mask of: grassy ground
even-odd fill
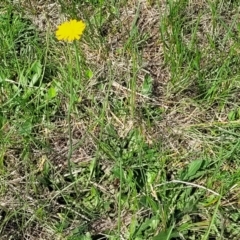
[[[91,240],[103,239],[202,240],[213,239],[240,240],[240,45],[240,1],[207,0],[131,1],[96,0],[80,1],[73,0],[69,1],[2,0],[0,4],[0,211],[0,240],[42,239]],[[76,18],[85,21],[87,26],[82,38],[74,45],[57,41],[54,34],[58,24],[66,20]]]

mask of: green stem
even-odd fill
[[[82,90],[81,74],[80,63],[79,58],[80,54],[78,49],[76,41],[74,41],[74,44],[76,56],[76,60],[78,75],[79,79],[78,83],[78,87],[79,89],[79,85]]]
[[[69,100],[68,111],[67,122],[68,120],[68,127],[69,143],[69,147],[67,159],[68,167],[70,176],[73,181],[74,178],[72,173],[71,160],[71,159],[73,151],[72,136],[71,119],[71,114],[73,106],[73,100],[74,102],[73,96],[74,98],[73,85],[73,81],[72,64],[72,57],[69,46],[68,44],[69,63],[68,70],[69,74],[70,92]]]

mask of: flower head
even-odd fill
[[[58,26],[58,28],[56,32],[56,38],[59,40],[68,41],[66,42],[71,42],[75,40],[79,40],[86,26],[84,22],[83,21],[71,20],[69,21],[67,21]]]

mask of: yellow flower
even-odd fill
[[[58,26],[58,28],[56,32],[56,38],[59,40],[68,41],[66,42],[71,42],[75,40],[79,40],[86,26],[86,25],[83,21],[71,20],[69,21],[67,21]]]

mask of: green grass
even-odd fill
[[[177,1],[107,1],[103,0],[75,1],[20,1],[15,3],[5,0],[0,2],[0,199],[0,239],[54,239],[75,240],[118,239],[139,240],[143,239],[162,240],[205,240],[209,239],[236,240],[240,239],[240,100],[240,76],[239,59],[240,17],[238,1]],[[83,20],[87,25],[82,39],[74,44],[68,44],[57,41],[54,34],[58,24],[71,17]]]

